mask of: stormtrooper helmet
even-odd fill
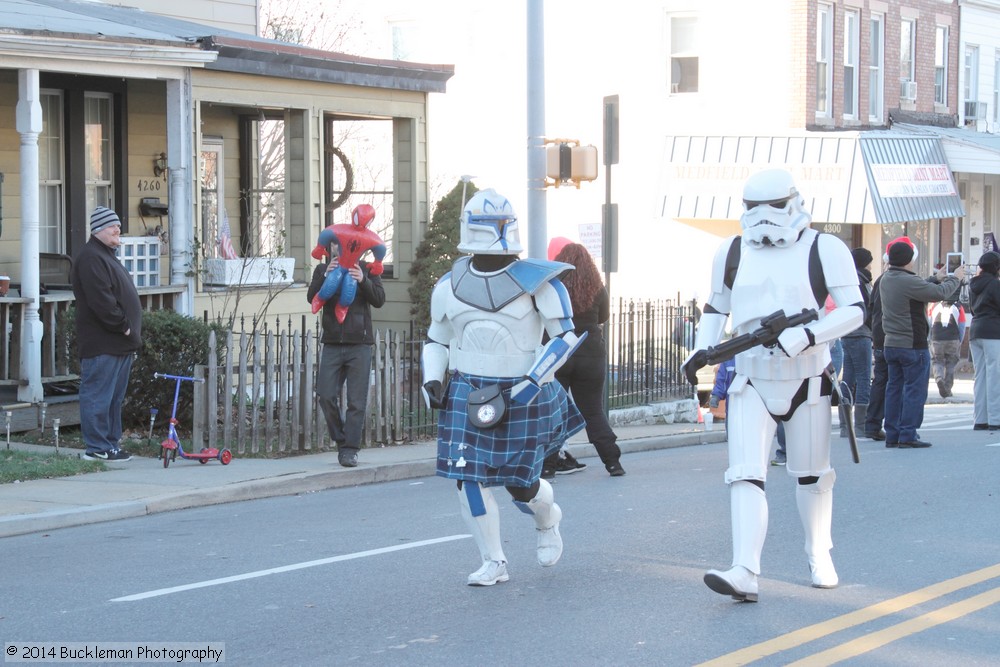
[[[744,186],[743,201],[745,210],[741,217],[741,226],[743,230],[743,237],[752,247],[786,247],[795,243],[801,233],[811,223],[811,217],[804,207],[804,200],[799,193],[789,172],[782,169],[770,169],[757,173],[749,178]]]
[[[479,190],[466,204],[463,210],[461,221],[459,252],[486,255],[519,255],[523,249],[520,242],[516,215],[508,199],[491,189]]]
[[[362,229],[367,229],[368,226],[374,218],[376,213],[374,208],[368,204],[361,204],[353,209],[351,217],[352,226]]]

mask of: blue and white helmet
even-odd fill
[[[804,207],[804,200],[798,191],[789,172],[783,169],[768,169],[753,175],[748,179],[744,187],[743,202],[745,210],[741,217],[742,236],[751,246],[758,247],[770,246],[786,247],[795,243],[801,233],[811,223],[811,217]]]
[[[463,210],[461,222],[459,251],[464,253],[490,255],[519,255],[523,250],[519,237],[517,218],[508,199],[491,189],[485,189],[477,192],[466,204]]]

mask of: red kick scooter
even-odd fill
[[[161,456],[164,468],[168,467],[170,462],[177,459],[178,454],[182,459],[197,460],[203,465],[212,459],[217,459],[224,465],[228,465],[232,459],[232,453],[228,448],[220,450],[216,448],[204,448],[198,453],[189,453],[184,451],[175,427],[179,423],[176,417],[181,381],[204,382],[203,379],[165,374],[155,373],[153,377],[171,379],[176,381],[175,391],[172,414],[169,423],[168,437],[161,444]]]

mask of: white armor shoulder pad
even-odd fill
[[[828,290],[839,287],[858,285],[857,271],[850,251],[845,243],[840,239],[830,234],[820,233],[816,241],[821,262],[825,281]]]
[[[729,257],[734,244],[741,244],[740,236],[734,235],[724,240],[717,249],[713,261],[711,277],[711,292],[706,303],[710,305],[720,313],[728,314],[730,310],[730,299],[731,293],[730,288],[726,284],[726,275],[729,270],[737,267],[730,267]]]
[[[452,298],[450,283],[450,273],[443,276],[434,287],[431,297],[430,310],[430,323],[427,334],[428,339],[445,345],[449,344],[453,336],[453,329],[447,318],[448,306]]]
[[[561,281],[553,279],[543,284],[534,295],[535,306],[546,325],[547,331],[551,337],[573,329],[572,317],[573,313],[568,291]]]

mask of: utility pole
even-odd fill
[[[527,156],[527,201],[528,257],[542,259],[546,258],[547,238],[545,119],[544,48],[544,0],[527,0],[527,127],[528,133]]]

